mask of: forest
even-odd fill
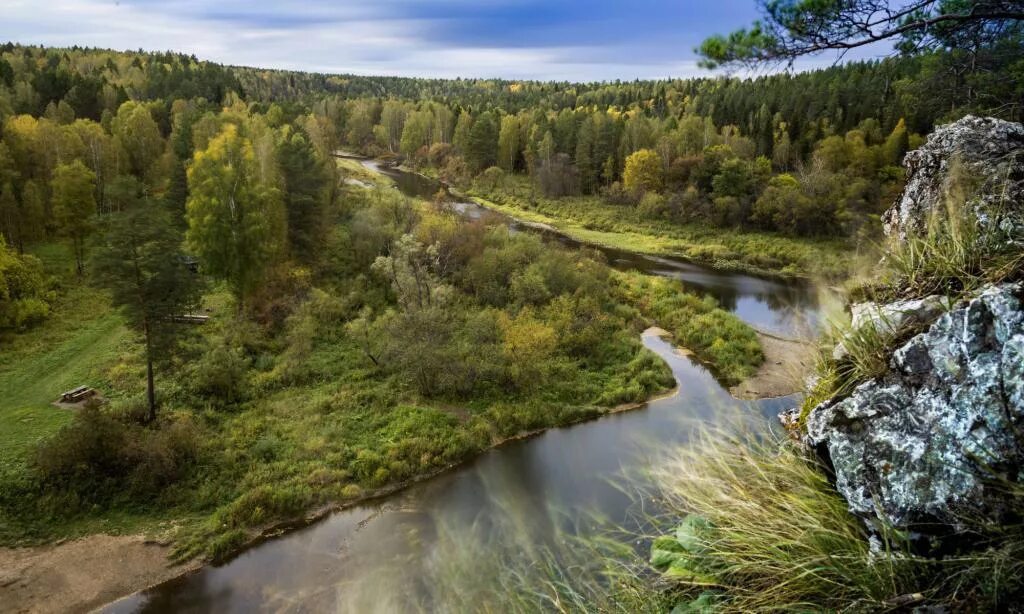
[[[3,404],[2,540],[9,545],[91,533],[114,517],[121,531],[189,518],[177,541],[181,556],[225,557],[252,538],[254,530],[325,503],[353,501],[445,468],[508,438],[630,407],[674,385],[667,368],[640,344],[637,333],[657,315],[729,384],[750,376],[763,359],[755,334],[732,315],[667,283],[655,301],[647,297],[639,275],[611,270],[598,253],[569,251],[491,220],[463,221],[442,202],[410,199],[334,159],[339,129],[317,104],[300,114],[297,104],[245,102],[234,73],[184,57],[6,46],[3,132],[0,153],[4,170],[0,382],[7,394]],[[57,413],[50,402],[83,382],[101,391],[103,404]]]
[[[327,75],[219,65],[185,54],[0,45],[0,475],[0,546],[31,545],[104,531],[172,530],[177,558],[227,559],[274,523],[292,520],[318,507],[356,502],[439,472],[510,439],[631,408],[676,386],[670,368],[640,342],[640,331],[659,323],[726,387],[747,381],[766,359],[757,333],[735,315],[671,282],[616,269],[595,249],[572,250],[489,217],[466,221],[449,206],[456,195],[595,244],[684,259],[722,270],[840,282],[880,240],[880,216],[904,187],[903,157],[937,125],[975,112],[1020,121],[1024,115],[1024,38],[1011,36],[973,52],[969,73],[960,53],[941,50],[804,72],[678,80],[584,83]],[[410,198],[340,155],[348,151],[443,180],[448,187],[431,200]],[[50,405],[63,392],[85,383],[102,397],[70,413]]]

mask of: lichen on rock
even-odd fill
[[[882,523],[927,535],[944,535],[963,528],[963,518],[984,518],[998,523],[1020,512],[1018,504],[995,481],[1020,482],[1024,477],[1024,285],[1017,274],[956,299],[929,297],[878,304],[864,303],[851,307],[855,326],[870,326],[894,344],[884,373],[860,384],[847,395],[826,400],[809,411],[804,422],[806,442],[819,451],[834,468],[836,486],[854,512],[872,526]],[[886,233],[897,243],[930,227],[955,197],[962,198],[977,224],[977,246],[1024,249],[1024,126],[995,119],[968,117],[935,130],[924,146],[905,157],[909,180],[899,200],[883,217]],[[832,354],[837,363],[848,357],[841,343]],[[969,177],[969,190],[955,183]]]
[[[978,510],[997,515],[1002,512],[997,493],[990,493],[984,485],[988,477],[1003,470],[1016,471],[1024,462],[1018,431],[1024,421],[1024,319],[1021,300],[1024,290],[1018,283],[990,287],[975,298],[941,316],[928,330],[912,338],[893,353],[889,372],[882,378],[863,383],[848,397],[823,403],[811,412],[807,421],[808,440],[815,446],[824,446],[835,469],[837,487],[849,503],[852,511],[866,518],[881,518],[896,526],[909,526],[930,521],[956,525],[959,511]]]
[[[1024,227],[1024,211],[1020,206],[1024,201],[1024,125],[997,119],[966,116],[959,121],[936,128],[922,147],[907,153],[904,162],[908,172],[906,185],[897,203],[883,215],[883,227],[888,236],[904,240],[909,233],[924,231],[933,213],[946,206],[951,191],[964,187],[953,185],[967,177],[973,185],[967,197],[974,214],[984,227],[983,234],[1019,235],[1019,230]]]

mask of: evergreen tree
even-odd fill
[[[474,122],[471,128],[467,145],[466,160],[470,170],[475,174],[495,165],[497,156],[497,147],[498,129],[492,113],[487,112],[480,115]]]
[[[109,218],[104,239],[93,254],[92,273],[96,282],[110,291],[112,300],[125,316],[129,325],[143,336],[147,370],[147,393],[148,421],[155,421],[157,409],[154,370],[154,363],[167,357],[173,349],[182,325],[173,320],[197,304],[200,296],[198,275],[189,270],[181,247],[182,237],[165,211],[149,202]]]
[[[284,181],[284,202],[287,218],[288,240],[292,255],[304,262],[312,261],[325,230],[324,217],[330,174],[318,157],[314,148],[301,132],[295,132],[278,146],[278,161]]]

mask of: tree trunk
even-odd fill
[[[150,338],[149,324],[147,320],[144,324],[144,331],[146,347],[147,377],[147,390],[148,412],[147,422],[152,423],[156,418],[156,406],[155,393],[154,374],[152,352],[152,347]]]

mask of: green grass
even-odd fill
[[[818,608],[825,610],[883,609],[886,600],[913,589],[908,560],[883,554],[873,561],[862,522],[851,515],[843,498],[832,488],[821,468],[804,458],[794,446],[754,436],[704,431],[658,466],[654,473],[657,490],[672,511],[688,514],[672,536],[654,541],[652,561],[669,585],[681,592],[680,602],[691,600],[710,590],[721,611],[745,612]],[[896,541],[889,547],[901,548]]]
[[[5,468],[22,462],[40,440],[52,434],[70,421],[71,411],[51,405],[62,392],[80,385],[95,387],[106,395],[110,392],[107,370],[118,362],[125,352],[131,352],[131,335],[118,315],[112,311],[106,295],[73,278],[64,279],[65,287],[50,317],[37,327],[20,334],[6,334],[0,338],[0,391],[0,460]],[[62,246],[44,245],[37,251],[49,265],[48,270],[60,269],[66,262]]]
[[[703,298],[684,292],[678,283],[662,278],[650,277],[634,273],[617,274],[625,297],[653,322],[671,333],[675,344],[692,351],[717,377],[726,386],[735,385],[754,375],[764,360],[764,354],[756,332],[736,316],[719,308],[716,302],[710,297]]]
[[[558,199],[545,198],[535,191],[526,177],[510,176],[495,190],[484,190],[478,185],[466,191],[480,204],[525,221],[546,224],[578,241],[629,251],[685,258],[720,269],[782,276],[840,278],[849,273],[851,245],[837,239],[801,239],[770,233],[715,228],[709,225],[679,224],[663,220],[646,219],[632,206],[611,204],[596,196],[567,197]]]

